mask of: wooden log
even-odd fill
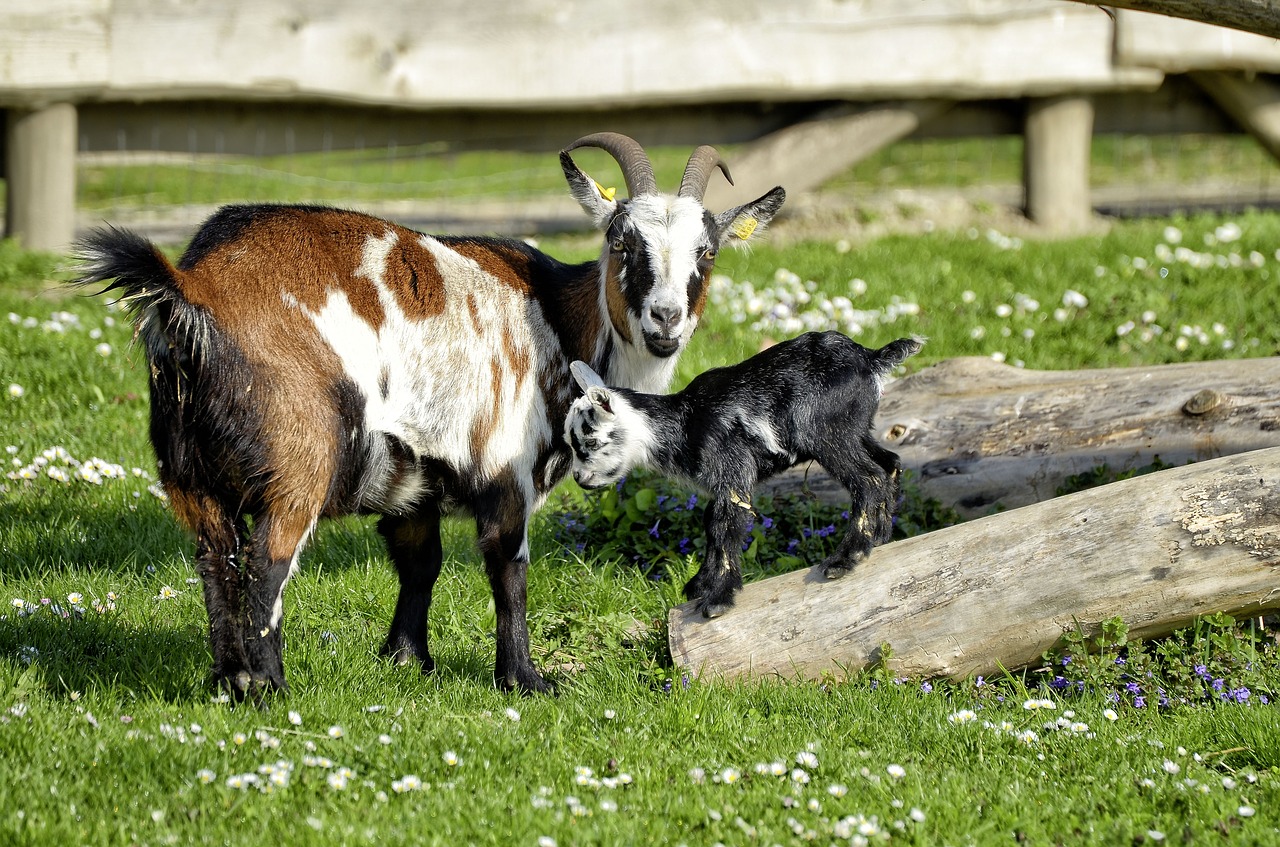
[[[1202,71],[1191,74],[1192,80],[1198,85],[1244,129],[1250,133],[1275,159],[1280,160],[1280,87],[1261,78],[1252,78],[1221,72]]]
[[[741,200],[759,196],[781,183],[793,194],[811,191],[883,148],[909,135],[925,123],[947,111],[954,103],[937,100],[921,100],[858,106],[847,104],[822,110],[809,118],[758,139],[733,156],[734,187],[717,180],[710,183],[706,196],[707,208],[726,208]]]
[[[676,665],[705,677],[777,676],[815,678],[827,673],[842,675],[884,662],[893,673],[906,676],[964,678],[1032,665],[1078,625],[1091,635],[1113,616],[1123,618],[1133,637],[1151,637],[1174,630],[1199,616],[1218,612],[1247,617],[1280,606],[1280,448],[1270,448],[1119,482],[886,545],[841,580],[826,581],[817,567],[749,583],[739,595],[735,608],[720,618],[705,621],[689,602],[670,610],[669,644]]]
[[[887,385],[876,421],[877,436],[900,456],[924,492],[968,517],[978,517],[998,508],[1014,508],[1053,497],[1069,476],[1086,473],[1104,464],[1116,472],[1150,465],[1155,458],[1174,466],[1280,445],[1280,357],[1185,363],[1149,367],[1067,371],[1023,370],[978,357],[947,360]],[[816,466],[801,466],[775,478],[765,489],[773,493],[807,487],[824,500],[846,503],[849,495]]]
[[[1076,2],[1104,7],[1108,9],[1120,8],[1143,12],[1150,12],[1244,31],[1280,39],[1280,17],[1276,13],[1275,0],[1076,0]]]

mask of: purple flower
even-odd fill
[[[1146,704],[1146,700],[1144,696],[1139,696],[1134,699],[1134,706],[1137,708],[1145,708]]]
[[[1126,691],[1131,694],[1136,695],[1140,694],[1141,690],[1140,686],[1135,682],[1131,681],[1125,685]]]
[[[658,528],[660,523],[660,519],[649,529],[648,533],[651,537],[656,539],[659,538],[659,532]]]
[[[1211,684],[1214,691],[1219,692],[1223,692],[1225,683],[1223,678],[1214,678]]]
[[[1206,680],[1210,678],[1206,665],[1202,664],[1197,664],[1194,668],[1195,675],[1201,679]]]
[[[1237,703],[1245,703],[1250,698],[1251,694],[1250,690],[1246,687],[1242,687],[1231,691],[1232,695]]]
[[[680,540],[678,552],[683,555],[685,555],[691,552],[690,538],[686,537]]]
[[[921,685],[921,691],[926,694],[933,692],[933,687],[931,683],[927,681],[923,681]]]
[[[771,530],[774,524],[772,519],[766,516],[762,521],[762,526],[765,531]]]
[[[787,554],[791,554],[795,552],[799,545],[799,540],[793,539],[788,542],[786,549]]]
[[[1060,691],[1069,687],[1071,683],[1064,677],[1059,675],[1054,677],[1054,678],[1050,683],[1050,687]]]
[[[684,507],[688,510],[692,510],[698,502],[698,498],[696,493],[691,493]]]

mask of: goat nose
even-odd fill
[[[680,310],[676,307],[655,305],[650,308],[650,317],[661,329],[666,330],[670,329],[680,318]]]

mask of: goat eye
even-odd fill
[[[588,450],[593,450],[597,449],[600,445],[598,440],[594,438],[587,438],[583,444],[584,448]]]
[[[626,245],[622,238],[616,238],[611,243],[610,247],[612,252],[617,253],[622,253],[626,252]]]
[[[714,261],[717,256],[717,250],[714,248],[708,248],[702,255],[702,259],[705,261]]]

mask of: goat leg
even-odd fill
[[[475,510],[478,542],[485,559],[486,571],[494,598],[496,619],[496,643],[495,682],[505,690],[516,690],[526,693],[544,693],[554,690],[537,671],[531,660],[527,620],[527,571],[528,563],[527,530],[528,510],[522,498],[505,486],[493,486],[499,490],[477,499]]]
[[[428,618],[435,584],[441,571],[443,556],[440,534],[440,513],[438,501],[428,500],[412,517],[384,516],[378,523],[378,531],[384,538],[399,579],[399,591],[389,632],[381,650],[382,655],[401,665],[416,661],[424,674],[433,671],[435,667],[428,645]]]
[[[707,542],[707,555],[698,571],[684,587],[687,598],[698,600],[697,609],[708,619],[721,616],[733,606],[735,593],[742,587],[741,562],[742,546],[746,536],[746,526],[749,513],[738,501],[745,499],[732,493],[715,497],[707,506],[704,519]]]

